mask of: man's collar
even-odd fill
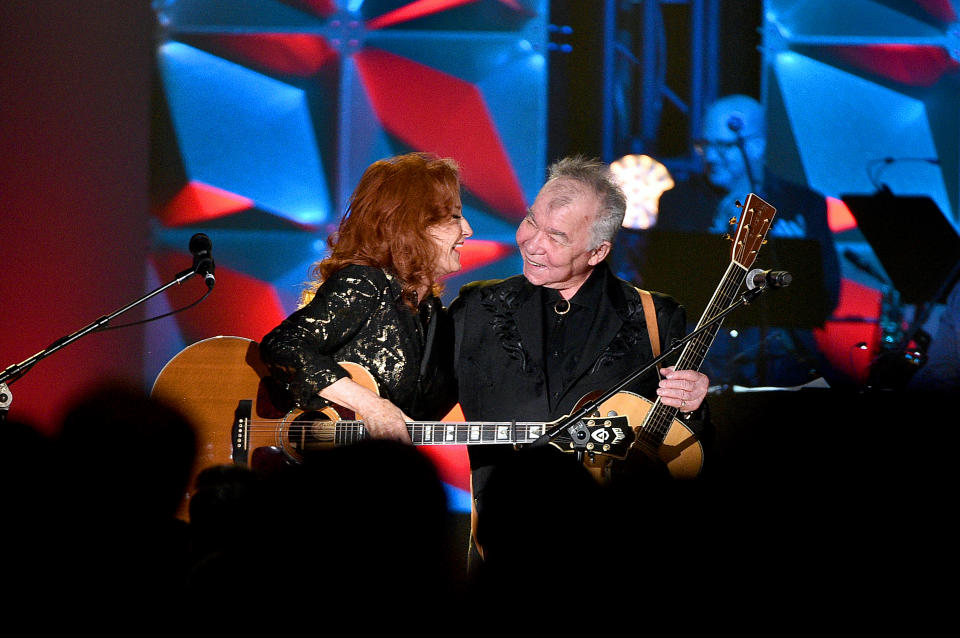
[[[586,308],[595,308],[601,302],[603,291],[606,286],[607,275],[609,269],[604,261],[593,268],[588,277],[570,300],[571,304]],[[538,287],[542,290],[544,304],[552,305],[561,299],[560,291],[554,289]]]

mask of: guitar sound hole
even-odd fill
[[[291,450],[300,457],[311,452],[328,449],[334,447],[334,429],[330,420],[326,414],[318,411],[312,411],[301,414],[291,423],[288,431],[287,442]]]

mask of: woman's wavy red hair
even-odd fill
[[[327,241],[332,253],[312,268],[312,290],[337,271],[350,264],[368,265],[384,269],[396,276],[402,283],[405,303],[416,310],[416,290],[425,288],[438,295],[442,288],[434,278],[434,266],[439,257],[434,243],[426,231],[430,226],[442,222],[459,213],[459,168],[453,160],[422,153],[410,153],[375,162],[366,169],[353,193],[347,210],[337,230]]]

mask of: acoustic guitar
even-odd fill
[[[628,408],[634,424],[640,419],[630,453],[642,454],[662,461],[673,478],[687,479],[696,477],[702,468],[703,453],[702,446],[692,431],[682,420],[677,418],[678,408],[662,404],[660,397],[652,403],[641,397],[634,395],[638,401]],[[697,325],[698,329],[709,323],[732,303],[743,285],[749,270],[753,265],[771,227],[776,211],[774,207],[752,192],[744,204],[736,203],[743,210],[739,220],[730,220],[738,225],[732,243],[730,262]],[[699,370],[723,322],[719,321],[685,345],[675,366],[675,370]],[[613,457],[592,455],[585,458],[585,465],[598,480],[609,479]],[[606,402],[598,412],[604,413]],[[609,401],[616,402],[619,394]]]

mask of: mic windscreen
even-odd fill
[[[210,254],[212,247],[212,243],[208,236],[203,233],[197,233],[192,236],[189,243],[189,251],[195,256]]]

